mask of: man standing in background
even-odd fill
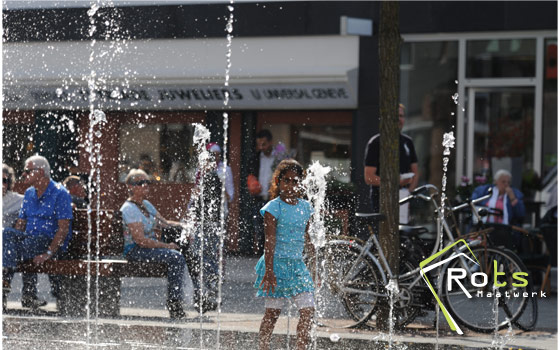
[[[401,132],[399,138],[399,167],[401,176],[400,181],[399,199],[407,196],[417,187],[419,174],[418,167],[418,160],[412,140],[409,136],[402,133],[405,115],[405,105],[399,104],[398,125]],[[371,185],[371,198],[373,206],[373,212],[379,212],[379,201],[380,171],[379,171],[380,134],[375,134],[369,141],[366,148],[364,166],[364,177],[366,184]],[[409,222],[408,203],[400,206],[399,217],[399,223],[406,224]]]
[[[254,224],[253,224],[255,235],[255,248],[260,256],[264,248],[264,224],[262,216],[259,214],[259,210],[267,203],[269,197],[268,192],[272,176],[274,169],[273,169],[275,158],[273,154],[272,135],[268,129],[263,129],[256,134],[256,148],[257,154],[253,164],[253,168],[247,182],[249,192],[253,198],[254,212],[253,216]]]

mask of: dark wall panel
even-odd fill
[[[549,1],[410,1],[401,3],[401,33],[463,32],[468,31],[501,31],[557,29],[557,2]],[[229,15],[228,4],[213,4],[124,7],[99,9],[95,16],[97,30],[92,36],[97,39],[111,38],[115,35],[128,38],[143,39],[225,37],[225,25]],[[291,2],[244,3],[234,5],[234,36],[245,36],[337,35],[340,31],[340,16],[371,18],[372,10],[377,4],[373,1],[299,1]],[[58,9],[4,10],[4,37],[8,42],[25,41],[58,41],[91,39],[88,33],[90,23],[86,8],[70,9]]]

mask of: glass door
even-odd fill
[[[533,167],[533,151],[535,146],[534,127],[534,116],[535,96],[534,87],[515,87],[501,88],[497,87],[481,88],[473,87],[468,90],[467,149],[466,168],[471,180],[478,176],[484,176],[489,180],[496,170],[505,169],[513,173],[512,184],[519,189],[521,184],[522,172]]]

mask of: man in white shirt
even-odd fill
[[[274,170],[273,167],[275,159],[273,152],[272,134],[268,129],[263,129],[256,134],[256,148],[257,154],[252,175],[258,179],[258,183],[257,190],[250,190],[250,194],[253,196],[254,202],[254,229],[255,233],[254,242],[254,247],[260,255],[264,248],[264,225],[262,217],[259,213],[259,211],[269,199],[268,191]]]

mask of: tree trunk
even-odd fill
[[[398,275],[399,257],[399,235],[398,231],[399,217],[399,184],[400,180],[399,161],[399,140],[398,117],[399,69],[401,40],[399,30],[399,3],[395,1],[382,1],[380,8],[379,41],[380,81],[380,174],[381,181],[380,188],[380,210],[387,216],[380,226],[379,240],[392,271]],[[380,309],[377,320],[378,328],[387,330],[389,326],[389,303],[384,303]]]

